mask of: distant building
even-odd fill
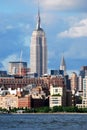
[[[39,74],[30,72],[28,73],[27,73],[26,77],[31,78],[37,78],[39,76],[37,75]]]
[[[7,71],[0,71],[0,77],[6,77],[7,75]]]
[[[72,91],[70,90],[66,90],[66,106],[72,106]]]
[[[75,104],[80,108],[87,108],[87,77],[86,75],[84,79],[83,77],[83,90],[81,98],[82,96],[82,104]]]
[[[70,81],[71,83],[71,90],[73,91],[74,90],[78,90],[78,78],[76,73],[74,71],[71,75]]]
[[[21,67],[21,76],[27,76],[28,74],[29,72],[30,74],[30,68],[23,67],[22,69]]]
[[[58,75],[58,70],[51,70],[51,75]]]
[[[83,77],[83,97],[82,101],[83,107],[87,107],[87,75],[84,79]]]
[[[50,88],[50,92],[49,101],[49,105],[50,107],[59,106],[66,106],[66,88],[62,86],[57,86],[51,85]]]
[[[38,86],[35,88],[33,88],[30,94],[32,98],[31,101],[31,107],[34,108],[42,107],[49,106],[49,99],[47,95],[46,97],[46,93],[42,90],[42,86]]]
[[[31,72],[36,73],[37,73],[39,77],[45,74],[47,74],[47,49],[46,38],[44,30],[41,28],[41,24],[40,13],[38,9],[38,13],[37,24],[36,29],[33,31],[31,39],[30,50],[30,64]]]
[[[82,66],[80,70],[79,77],[80,75],[83,79],[86,75],[87,77],[87,66]]]
[[[60,77],[55,76],[55,77],[48,76],[48,77],[35,78],[21,77],[0,77],[0,86],[2,87],[3,86],[7,88],[10,88],[15,89],[20,88],[21,89],[30,84],[33,84],[37,86],[41,85],[46,93],[49,93],[48,90],[50,88],[50,84],[52,84],[58,86],[65,86],[64,80],[65,79],[60,76]]]
[[[11,98],[15,98],[14,97],[16,94],[18,98],[18,102],[16,101],[18,104],[18,107],[17,105],[16,103],[15,107],[17,107],[23,108],[21,107],[35,108],[39,107],[48,106],[49,104],[50,87],[52,85],[54,89],[57,89],[58,87],[58,95],[55,96],[58,96],[59,104],[58,104],[59,106],[61,102],[61,105],[65,105],[66,103],[66,99],[65,95],[66,97],[65,91],[66,89],[64,81],[64,78],[60,76],[47,76],[45,77],[35,78],[21,77],[23,78],[19,77],[0,77],[0,88],[1,86],[0,93],[2,98],[2,96],[6,97],[6,96],[11,94],[14,96]],[[13,105],[9,104],[8,106],[12,108],[13,108]],[[14,99],[10,100],[11,102]],[[6,105],[5,109],[7,107]],[[9,98],[10,99],[10,95]],[[59,95],[60,94],[62,95]]]
[[[18,108],[31,108],[31,96],[27,95],[26,96],[18,98]]]
[[[0,96],[0,108],[3,108],[4,110],[4,108],[9,110],[9,108],[18,108],[18,97],[14,95],[12,95],[8,94],[4,96]]]
[[[60,68],[61,72],[65,73],[63,74],[66,75],[66,65],[65,60],[63,55],[62,57],[60,65]]]
[[[28,89],[28,94],[22,97],[21,96],[18,100],[18,107],[20,108],[24,107],[22,108],[27,108],[25,107],[30,108],[36,108],[40,107],[49,106],[49,99],[50,98],[46,97],[46,95],[42,89],[42,87],[40,86],[36,86],[38,87],[31,88],[30,91]],[[24,93],[26,94],[26,92]]]
[[[43,97],[43,99],[37,98],[39,99],[33,98],[31,100],[31,106],[32,108],[36,108],[40,107],[38,108],[43,107],[48,107],[49,105],[49,98],[44,99]]]
[[[78,78],[78,91],[83,91],[83,78],[84,77],[80,76]]]
[[[64,77],[64,70],[58,70],[58,75],[60,75]]]
[[[79,73],[78,82],[78,89],[79,91],[83,91],[83,77],[84,79],[86,75],[87,77],[87,66],[82,66]]]
[[[65,75],[64,77],[66,89],[69,90],[71,90],[70,80],[69,75]]]
[[[9,75],[24,75],[26,73],[27,69],[27,62],[23,62],[17,61],[19,62],[9,62],[8,71]]]

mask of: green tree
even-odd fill
[[[61,106],[54,106],[52,110],[52,112],[63,112],[63,107]]]

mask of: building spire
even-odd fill
[[[37,21],[37,25],[36,29],[39,30],[40,28],[41,23],[40,14],[39,4],[39,0],[38,1],[38,12]]]
[[[66,75],[66,65],[65,60],[63,55],[61,61],[60,66],[60,70],[63,70],[64,71],[64,75]]]
[[[62,56],[61,62],[60,66],[66,66],[64,56]]]

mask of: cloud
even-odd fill
[[[20,28],[22,31],[30,33],[29,32],[30,28],[30,24],[24,23],[18,23],[17,28]]]
[[[14,26],[10,25],[7,25],[6,28],[6,30],[9,30],[14,29]]]
[[[85,0],[54,0],[56,1],[52,0],[45,0],[40,3],[42,7],[43,6],[45,9],[49,9],[53,10],[51,9],[58,10],[73,10],[71,9],[78,10],[87,11],[86,7],[87,1]]]
[[[40,7],[45,9],[47,10],[51,9],[49,10],[65,10],[63,11],[67,10],[71,10],[78,11],[76,10],[81,11],[87,11],[86,4],[87,6],[87,0],[44,0],[40,1]],[[1,3],[1,10],[9,12],[10,13],[15,12],[13,13],[17,12],[16,13],[24,11],[23,12],[30,10],[30,8],[34,8],[36,5],[36,9],[38,5],[38,0],[31,0],[33,1],[29,0],[17,0],[19,1],[15,0],[16,1],[12,0],[7,0],[9,1],[3,0]],[[10,10],[11,8],[12,12]],[[4,10],[3,9],[4,7]],[[8,11],[7,10],[8,8]]]
[[[54,20],[57,16],[54,15],[56,14],[52,15],[51,13],[43,12],[45,13],[41,14],[41,23],[44,22],[42,23],[46,25],[45,26],[49,27],[51,24],[51,27],[53,23],[57,21],[54,21]]]
[[[65,31],[58,34],[59,37],[65,37],[74,38],[83,37],[87,37],[87,19],[84,19],[82,20],[78,23],[77,23],[72,27],[67,30],[65,30]]]
[[[87,55],[86,54],[87,50],[87,46],[86,39],[84,40],[85,39],[80,39],[77,41],[72,41],[74,42],[70,44],[72,45],[64,52],[64,56],[71,59],[87,59]]]

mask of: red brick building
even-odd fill
[[[22,88],[30,84],[35,84],[37,86],[42,86],[43,88],[48,87],[49,89],[50,85],[51,84],[59,86],[65,87],[64,80],[64,78],[60,77],[52,77],[48,76],[48,77],[37,78],[33,78],[21,77],[15,77],[17,78],[13,77],[0,77],[0,86],[4,86],[8,88],[14,88],[12,89],[18,88]]]
[[[27,95],[24,97],[22,97],[18,98],[18,108],[27,108],[25,107],[30,108],[31,108],[31,97]]]
[[[27,95],[27,96],[19,98],[18,99],[18,108],[36,108],[40,107],[49,106],[49,98],[45,99],[40,99],[32,98],[31,96]]]

